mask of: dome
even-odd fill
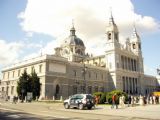
[[[61,45],[77,45],[75,46],[79,45],[77,46],[83,46],[84,48],[84,44],[83,41],[79,38],[75,36],[77,35],[72,36],[70,35],[69,37],[65,39],[63,44]]]
[[[84,47],[84,44],[82,40],[75,35],[75,30],[74,25],[70,30],[70,36],[63,41],[62,46],[69,45],[82,46]]]

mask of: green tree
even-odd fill
[[[28,81],[30,78],[30,77],[27,73],[25,69],[23,74],[22,72],[22,75],[20,77],[18,82],[17,83],[17,91],[18,95],[22,101],[23,99],[24,101],[24,99],[27,94],[28,88],[29,90],[28,85]]]
[[[40,95],[40,84],[41,86],[40,81],[40,79],[37,75],[35,71],[32,72],[31,75],[28,75],[26,71],[24,71],[24,72],[20,77],[18,82],[17,83],[17,91],[18,95],[22,101],[23,99],[24,101],[25,96],[27,96],[27,92],[32,92],[33,96],[34,101],[35,100],[37,95],[38,98]]]
[[[30,78],[31,80],[30,79],[31,83],[31,91],[33,94],[33,99],[35,100],[37,96],[38,98],[40,95],[40,88],[41,84],[40,83],[40,79],[37,75],[35,71],[35,69],[31,74]]]

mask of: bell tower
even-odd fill
[[[138,60],[139,66],[138,64],[139,68],[139,72],[144,73],[143,62],[142,52],[141,47],[141,40],[137,32],[135,25],[134,24],[133,32],[131,38],[131,49],[134,54],[138,56]]]
[[[114,21],[114,19],[112,15],[112,12],[111,12],[108,25],[106,29],[107,40],[105,41],[107,41],[106,44],[106,64],[107,62],[106,66],[109,70],[110,71],[114,71],[118,68],[119,68],[120,61],[118,52],[120,49],[119,37],[119,33],[118,28]]]
[[[106,29],[107,41],[107,49],[117,49],[115,48],[119,47],[119,33],[118,28],[114,21],[114,19],[112,15],[112,11],[110,14],[109,23]]]
[[[120,48],[119,37],[119,33],[117,25],[115,23],[114,19],[112,15],[112,13],[111,11],[108,25],[106,28],[106,49],[105,54],[106,64],[106,68],[109,70],[110,74],[110,78],[109,80],[111,84],[110,85],[110,89],[112,90],[117,88],[118,83],[117,79],[119,79],[116,74],[117,74],[118,69],[120,69],[120,53],[119,55]]]

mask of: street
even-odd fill
[[[91,110],[68,109],[64,109],[63,104],[64,103],[49,103],[49,104],[41,102],[24,103],[20,103],[14,104],[7,102],[5,102],[0,105],[0,120],[2,119],[3,120],[29,120],[156,120],[160,119],[160,114],[159,116],[160,110],[160,105],[136,106],[138,107],[128,107],[121,109],[122,108],[116,109],[110,109],[110,106],[108,105],[99,105],[94,108]]]

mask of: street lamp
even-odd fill
[[[25,91],[22,87],[21,94],[22,92],[22,103],[23,101],[23,95]]]
[[[157,68],[157,74],[160,75],[160,69]]]
[[[87,82],[85,76],[85,75],[87,71],[87,66],[86,68],[85,63],[82,70],[82,71],[84,79],[84,88],[83,92],[86,93],[87,93]]]

